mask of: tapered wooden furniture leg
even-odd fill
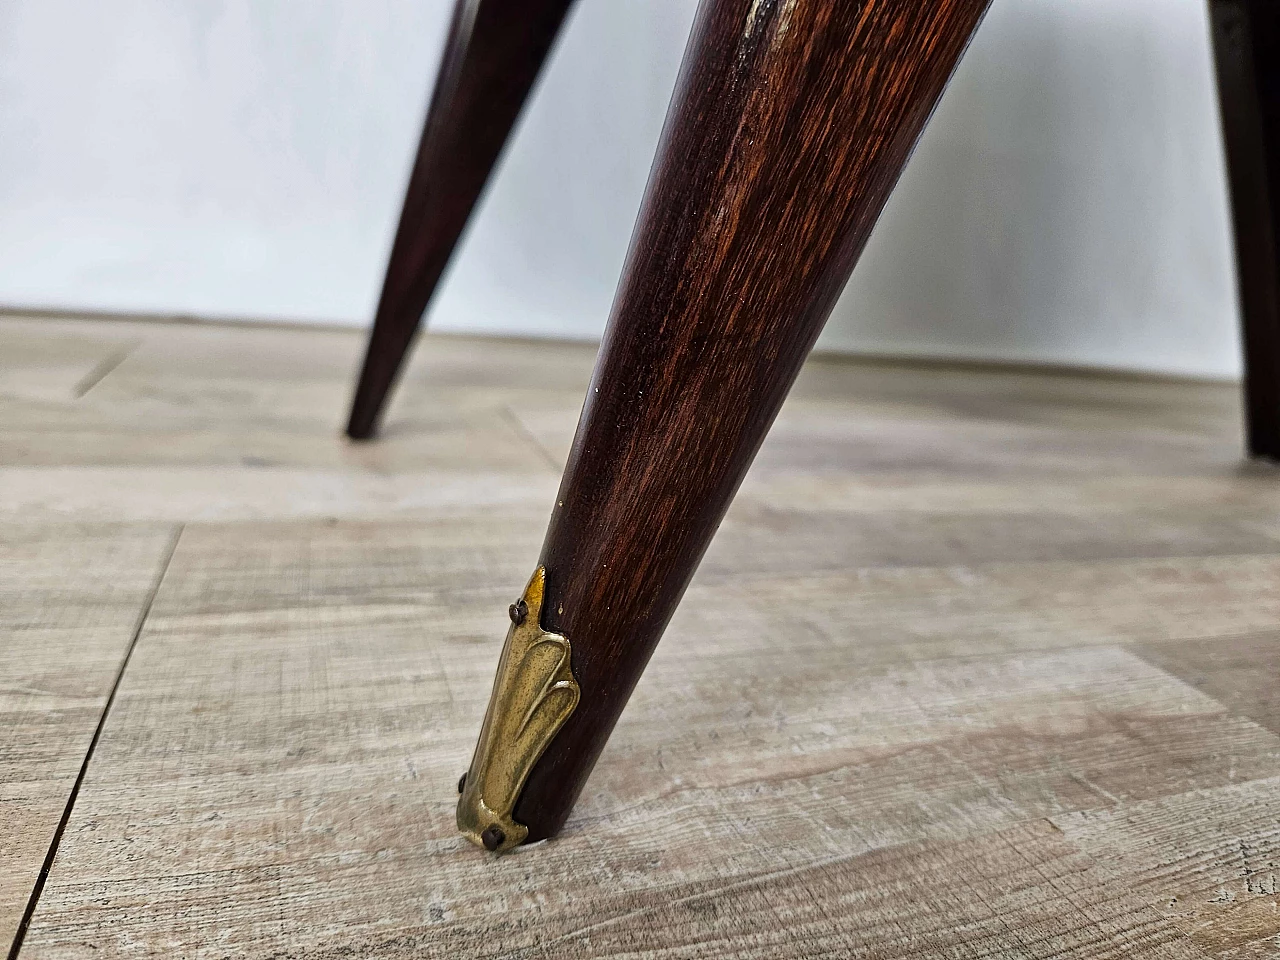
[[[373,327],[353,401],[347,432],[352,439],[367,439],[376,432],[382,409],[433,293],[573,0],[455,0],[452,22],[396,234]]]
[[[1246,365],[1245,378],[1248,440],[1251,454],[1280,461],[1280,5],[1272,0],[1210,0],[1210,15],[1227,160]]]
[[[464,834],[494,850],[558,832],[839,293],[935,104],[987,6],[986,0],[702,0],[542,554],[540,570],[517,605],[480,742],[462,787],[457,820]]]

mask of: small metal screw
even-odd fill
[[[509,616],[513,623],[518,626],[524,622],[528,613],[528,606],[525,600],[521,599],[515,603],[511,604],[509,608]]]
[[[481,840],[485,848],[491,852],[496,851],[501,844],[505,841],[505,834],[501,829],[495,826],[491,826],[482,832],[481,836]]]
[[[466,781],[467,775],[465,772],[458,781],[457,786],[457,791],[459,794],[463,793]]]

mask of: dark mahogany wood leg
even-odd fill
[[[352,439],[366,439],[375,434],[382,409],[434,291],[573,0],[456,0],[445,51],[426,119],[354,399],[347,432]]]
[[[577,706],[533,765],[513,813],[533,841],[559,831],[862,249],[911,151],[989,2],[981,0],[702,0],[541,557],[547,576],[540,626],[569,640],[572,672],[581,692]],[[458,818],[483,789],[471,779]],[[484,758],[478,756],[468,777],[486,776]]]
[[[1280,461],[1280,5],[1271,0],[1209,0],[1232,210],[1246,363],[1245,378],[1248,442],[1252,455]]]

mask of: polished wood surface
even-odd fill
[[[122,680],[20,953],[20,960],[97,957],[378,958],[466,957],[797,958],[831,957],[1256,960],[1275,956],[1280,930],[1276,799],[1280,794],[1280,480],[1260,465],[1241,466],[1241,400],[1236,386],[814,358],[805,366],[565,828],[557,839],[494,859],[460,838],[454,824],[455,784],[473,749],[512,599],[532,570],[593,363],[594,346],[430,336],[407,369],[397,426],[377,445],[345,444],[333,429],[359,332],[58,321],[0,321],[0,850],[45,850],[68,785],[176,527],[185,525]],[[4,861],[0,892],[22,912],[31,884]],[[82,394],[86,376],[124,357]]]
[[[1258,456],[1280,461],[1280,6],[1270,0],[1208,0],[1227,162],[1245,354],[1249,451]]]
[[[583,697],[532,772],[514,814],[536,840],[560,829],[864,245],[926,121],[987,6],[987,0],[757,3],[752,0],[705,0],[697,16],[613,310],[541,557],[547,571],[546,629],[568,636]]]
[[[401,215],[368,345],[352,404],[347,431],[353,439],[367,439],[375,434],[383,408],[426,309],[573,0],[455,0],[454,12]]]

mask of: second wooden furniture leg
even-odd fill
[[[456,0],[452,22],[406,196],[351,411],[347,434],[354,439],[367,439],[375,433],[383,407],[433,293],[573,0]]]
[[[1251,454],[1280,461],[1280,6],[1272,0],[1210,0],[1210,15],[1227,160],[1245,352],[1245,381],[1248,440]]]
[[[954,67],[988,4],[985,0],[702,0],[622,278],[542,552],[546,588],[535,576],[523,607],[517,607],[486,724],[459,804],[459,827],[491,849],[510,846],[513,829],[534,841],[558,832],[844,284]],[[516,791],[514,810],[494,812]]]

